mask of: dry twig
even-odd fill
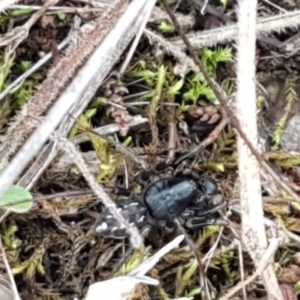
[[[231,118],[231,122],[235,127],[245,143],[250,149],[252,153],[256,158],[267,170],[271,174],[278,184],[282,186],[282,182],[280,182],[279,178],[274,174],[270,168],[265,162],[262,157],[255,148],[250,142],[248,138],[243,131],[240,125],[239,121],[229,108],[227,104],[226,98],[223,95],[223,93],[219,86],[210,78],[205,69],[202,63],[198,57],[195,53],[189,41],[185,35],[182,31],[175,17],[168,7],[165,5],[167,10],[171,17],[173,22],[175,25],[177,30],[180,34],[193,58],[199,66],[205,78],[219,100],[228,114]],[[299,197],[287,186],[285,184],[284,188],[299,202]],[[252,20],[252,26],[255,26],[255,12],[254,14],[254,20]],[[254,91],[252,92],[255,96],[255,84],[253,80],[253,87]],[[251,74],[252,77],[255,78],[255,74]],[[274,287],[276,287],[276,277],[275,279],[275,283]],[[269,291],[271,296],[273,291]],[[267,272],[272,275],[268,269]],[[243,98],[247,99],[248,95]],[[254,43],[255,41],[255,33],[254,35]],[[246,13],[246,17],[248,17],[247,12]],[[251,54],[249,58],[252,58]],[[271,286],[267,286],[268,289]],[[256,263],[258,260],[256,258]],[[276,288],[275,294],[277,290]],[[246,21],[249,22],[249,20]],[[245,68],[245,66],[242,67]]]
[[[77,14],[82,15],[86,13],[91,13],[91,12],[99,14],[112,7],[113,4],[108,5],[110,4],[103,2],[101,7],[75,7],[61,6],[57,6],[49,7],[46,13],[46,15],[50,15],[55,14],[59,11],[63,12],[67,14]],[[9,10],[30,9],[34,11],[36,10],[40,10],[42,6],[34,5],[9,5]]]
[[[94,131],[98,134],[103,136],[104,135],[108,135],[116,133],[119,131],[119,127],[117,124],[113,123],[97,128],[95,128]],[[134,118],[128,124],[128,126],[135,126],[140,125],[146,123],[148,123],[148,118],[142,117],[141,115],[137,115],[132,117]],[[84,133],[79,135],[74,138],[74,142],[78,144],[88,141],[88,137]]]
[[[258,141],[257,126],[256,103],[255,65],[256,27],[256,17],[257,1],[253,0],[241,0],[239,4],[238,17],[238,29],[237,74],[237,94],[236,107],[239,124],[243,131],[252,142],[252,146],[257,148]],[[242,228],[242,239],[248,250],[257,268],[260,266],[262,257],[264,252],[267,247],[267,241],[263,217],[263,207],[261,191],[260,174],[260,166],[259,162],[245,143],[242,136],[238,135],[237,143],[238,149],[238,161],[240,184]],[[282,299],[281,292],[272,265],[269,265],[262,273],[263,281],[268,293],[269,299]]]
[[[238,34],[238,28],[236,24],[234,24],[200,32],[192,33],[186,35],[190,42],[194,48],[202,48],[214,46],[218,44],[222,44],[227,43],[232,41],[236,41]],[[298,28],[300,24],[300,10],[293,11],[268,17],[262,18],[257,19],[256,24],[256,32],[257,36],[262,36],[267,33],[276,32],[281,32],[288,28]],[[178,47],[182,48],[186,47],[184,43],[181,38],[175,38],[170,39],[171,44]]]
[[[4,296],[13,296],[9,293],[12,292],[14,297],[14,300],[21,300],[18,291],[11,269],[9,265],[3,244],[1,236],[0,237],[0,256],[1,264],[4,263],[8,277],[10,281],[10,290],[5,290],[5,294],[3,288],[4,290],[3,282],[1,282],[0,289],[1,300],[3,296],[6,300],[8,298]],[[3,281],[3,278],[1,278],[1,281]]]

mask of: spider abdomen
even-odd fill
[[[126,221],[130,223],[130,225],[136,225],[140,229],[144,228],[144,226],[148,224],[148,212],[146,207],[141,203],[137,201],[121,200],[116,203],[117,208],[122,214]],[[95,225],[95,229],[98,234],[107,237],[117,239],[122,239],[126,237],[127,233],[125,227],[121,226],[118,220],[115,219],[107,207],[101,214]]]

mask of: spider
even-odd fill
[[[204,226],[213,224],[226,225],[226,222],[215,218],[214,214],[226,205],[225,201],[214,205],[213,198],[218,192],[218,185],[213,179],[202,177],[192,170],[191,172],[185,172],[169,177],[155,180],[145,187],[142,196],[134,195],[125,200],[121,200],[117,201],[117,207],[121,212],[126,220],[132,225],[136,225],[138,229],[142,231],[146,228],[156,226],[166,227],[171,229],[174,228],[174,218],[177,218],[184,227],[189,230],[196,230]],[[120,226],[119,222],[111,215],[110,211],[106,207],[103,211],[95,224],[95,230],[97,234],[107,238],[118,239],[123,239],[128,236],[124,227]],[[142,182],[145,183],[145,175],[140,177]]]

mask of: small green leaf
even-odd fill
[[[33,204],[32,200],[33,198],[31,194],[27,190],[20,186],[14,185],[12,185],[3,196],[0,200],[0,207],[4,207],[9,210],[13,211],[17,213],[22,213],[27,212],[31,208]]]
[[[24,72],[25,72],[31,68],[32,64],[30,61],[23,61],[19,64],[21,65],[19,66],[21,71]]]
[[[128,136],[124,142],[123,141],[123,145],[126,147],[129,147],[132,142],[132,137],[130,136]]]
[[[58,13],[57,11],[57,16],[59,20],[64,21],[66,19],[66,15],[63,11],[59,11]]]
[[[84,114],[85,118],[88,120],[90,119],[96,114],[97,110],[96,108],[91,108],[93,109],[88,109]]]
[[[107,105],[108,100],[104,97],[97,97],[93,103],[92,102],[91,108],[98,108],[99,106],[103,106]]]
[[[11,15],[14,16],[19,16],[25,14],[31,13],[33,10],[32,8],[25,8],[23,9],[15,10],[11,12]]]
[[[175,28],[172,24],[168,23],[169,22],[162,21],[159,27],[159,28],[161,31],[166,33],[167,32],[174,32]]]
[[[184,83],[184,79],[181,79],[171,86],[169,87],[168,92],[169,95],[177,95],[181,89]]]
[[[199,295],[200,295],[201,289],[202,288],[196,288],[192,290],[185,296],[189,298],[192,297]]]
[[[220,2],[224,5],[222,6],[226,7],[228,3],[228,0],[220,0]]]
[[[296,294],[299,295],[300,293],[300,281],[298,281],[295,285]]]
[[[138,77],[142,77],[146,81],[149,86],[153,86],[155,81],[155,79],[157,75],[158,74],[149,70],[139,70],[141,71],[137,71],[135,75]]]

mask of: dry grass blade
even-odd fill
[[[94,129],[94,132],[100,135],[107,135],[116,133],[119,131],[119,127],[117,124],[113,123],[114,124],[110,124],[97,128]],[[133,117],[132,122],[131,120],[128,124],[128,126],[134,126],[139,125],[144,123],[148,123],[149,119],[141,116],[142,115],[138,115]],[[74,138],[74,142],[77,144],[84,143],[82,142],[88,141],[88,136],[87,138],[86,134],[79,134]]]

